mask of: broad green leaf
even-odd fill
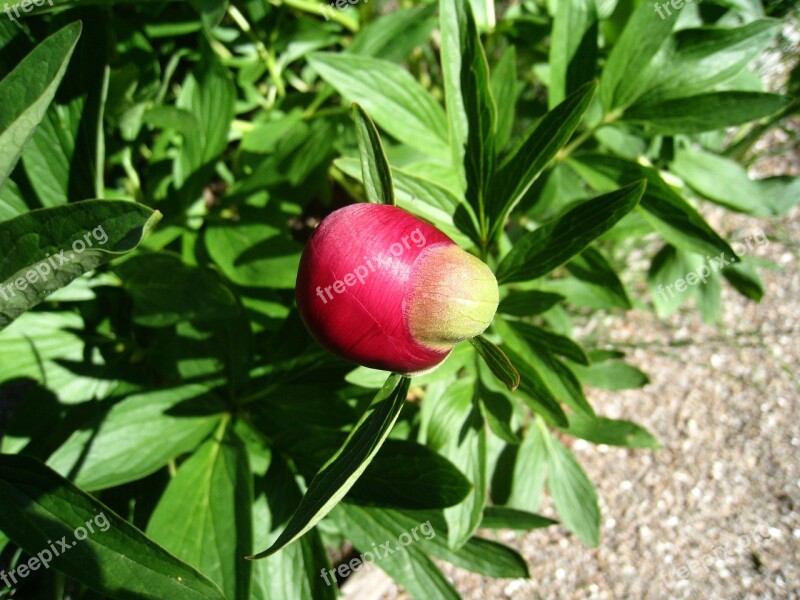
[[[118,385],[116,374],[108,373],[105,368],[106,362],[99,350],[88,345],[82,335],[85,326],[84,321],[79,315],[72,312],[49,312],[37,311],[24,314],[0,333],[0,354],[3,358],[0,373],[0,383],[20,378],[29,378],[40,382],[56,393],[60,402],[64,404],[76,404],[107,397]]]
[[[395,138],[430,155],[445,158],[449,157],[446,117],[441,107],[427,91],[403,68],[387,61],[361,56],[346,54],[320,53],[309,54],[308,61],[315,71],[347,99],[359,102],[378,125]]]
[[[517,367],[520,373],[520,385],[518,389],[523,400],[535,413],[545,416],[549,422],[564,425],[568,423],[567,418],[557,399],[546,384],[538,372],[529,362],[527,356],[529,349],[525,346],[516,345],[512,347],[507,336],[503,334],[504,343],[503,348],[505,352]],[[497,319],[495,324],[497,328]]]
[[[12,180],[8,179],[5,186],[0,187],[0,223],[11,219],[28,211],[28,207],[17,184]]]
[[[363,564],[373,562],[393,578],[413,597],[434,600],[459,600],[460,596],[441,572],[426,552],[430,544],[426,539],[427,526],[423,522],[417,525],[418,529],[425,526],[421,536],[418,532],[416,540],[412,532],[405,531],[407,536],[400,540],[394,521],[385,516],[388,511],[370,510],[344,503],[338,506],[335,514],[342,530],[360,553],[358,557],[359,561],[353,563],[354,569],[359,570]]]
[[[0,329],[4,328],[22,313],[37,305],[52,292],[66,285],[78,276],[107,262],[116,256],[133,250],[161,217],[159,212],[131,202],[112,200],[88,200],[67,205],[32,211],[0,224]]]
[[[501,506],[487,506],[484,512],[484,516],[481,525],[481,529],[503,529],[522,530],[527,531],[532,529],[548,527],[558,523],[554,520],[538,514]]]
[[[371,119],[360,105],[353,103],[353,117],[355,122],[362,172],[362,181],[364,185],[368,201],[373,203],[395,205],[394,190],[391,172],[377,129]]]
[[[622,33],[610,52],[600,80],[599,97],[606,112],[632,104],[650,85],[653,78],[659,74],[661,63],[657,63],[657,55],[669,36],[676,19],[660,17],[649,3],[643,2],[636,7],[628,20]]]
[[[427,554],[450,563],[458,567],[489,577],[529,577],[524,559],[515,551],[498,543],[477,537],[471,537],[458,552],[452,551],[447,543],[447,525],[441,513],[425,511],[402,511],[356,507],[345,503],[346,514],[372,527],[381,534],[377,539],[389,538],[393,542],[390,546],[399,548],[411,538],[411,542],[405,548],[417,545]]]
[[[668,53],[664,63],[664,68],[655,79],[651,88],[639,99],[640,103],[647,104],[668,99],[690,96],[711,90],[715,85],[730,79],[743,69],[765,49],[776,35],[780,23],[773,20],[757,20],[742,26],[733,28],[709,27],[679,30],[668,42]]]
[[[165,327],[184,321],[201,321],[227,318],[238,313],[238,305],[232,292],[222,284],[218,275],[210,270],[187,265],[177,256],[167,253],[137,255],[115,268],[133,302],[133,321],[140,325],[152,327]]]
[[[569,435],[590,441],[597,444],[636,448],[658,449],[662,446],[655,437],[645,429],[631,421],[612,419],[598,416],[594,418],[572,413],[569,417],[570,427],[561,429]]]
[[[0,106],[0,190],[14,168],[25,146],[33,135],[36,128],[43,118],[65,72],[71,56],[81,32],[81,22],[74,22],[62,28],[40,44],[17,65],[0,83],[0,98],[4,99]]]
[[[499,347],[494,344],[481,335],[470,339],[469,341],[497,378],[511,391],[515,390],[519,386],[520,380],[520,376],[512,363]]]
[[[619,360],[609,360],[586,366],[572,364],[571,369],[585,385],[601,389],[612,390],[635,389],[643,387],[649,382],[649,378],[640,370]]]
[[[289,598],[301,600],[332,600],[338,596],[331,580],[328,586],[320,575],[320,569],[330,569],[329,558],[318,531],[313,528],[308,534],[273,555],[253,563],[254,575],[252,595],[255,600],[273,600],[277,598]],[[253,530],[255,539],[266,539],[272,534],[278,535],[278,531],[291,518],[291,508],[301,500],[302,494],[293,473],[289,469],[283,456],[274,452],[265,476],[256,478],[255,489],[255,501],[253,505]]]
[[[531,316],[547,311],[564,299],[564,296],[554,293],[535,290],[530,291],[512,292],[502,299],[498,308],[499,313],[518,317]]]
[[[448,117],[450,124],[450,142],[455,164],[462,164],[466,180],[466,199],[478,218],[481,238],[485,240],[488,233],[487,204],[492,188],[495,164],[495,138],[497,122],[497,111],[490,84],[488,64],[477,30],[470,4],[457,0],[441,0],[440,5],[440,27],[442,34],[442,61]]]
[[[209,255],[228,279],[237,285],[250,287],[288,289],[294,288],[302,247],[298,242],[294,241],[288,233],[286,227],[274,222],[263,209],[252,209],[244,206],[239,212],[241,219],[237,221],[217,221],[209,224],[204,233],[204,242]]]
[[[383,15],[358,32],[346,50],[351,53],[380,58],[394,62],[404,62],[411,50],[424,43],[428,40],[436,24],[435,14],[436,10],[436,4],[432,3],[408,9],[398,9]]]
[[[508,507],[533,513],[538,512],[541,502],[541,498],[547,474],[546,449],[542,430],[533,423],[524,436],[523,440],[518,449],[511,479],[511,491],[506,503]]]
[[[557,4],[553,27],[549,57],[550,73],[550,83],[548,95],[549,108],[553,108],[581,86],[594,78],[596,66],[598,32],[595,0],[561,0]]]
[[[712,201],[733,210],[759,216],[768,216],[773,212],[761,193],[758,182],[751,180],[742,166],[732,160],[709,153],[689,148],[677,150],[674,159],[670,166],[670,170],[681,178],[698,193]]]
[[[547,465],[548,473],[547,484],[553,503],[565,526],[573,532],[582,542],[591,547],[595,547],[599,544],[600,524],[600,513],[596,490],[571,452],[549,433],[543,433],[547,455]]]
[[[146,537],[143,533],[99,502],[39,462],[26,456],[0,455],[0,528],[32,557],[37,557],[41,566],[52,558],[52,567],[105,596],[127,600],[178,598],[189,600],[221,600],[225,598],[217,586],[192,567],[184,563]],[[69,551],[54,557],[50,552],[52,540],[63,540]],[[70,541],[79,527],[87,532],[87,539]],[[89,523],[94,531],[89,533]]]
[[[609,191],[621,183],[626,184],[643,179],[647,179],[647,187],[639,207],[639,211],[656,231],[672,244],[686,250],[702,254],[716,254],[723,252],[729,256],[733,256],[733,251],[726,241],[717,234],[694,208],[664,181],[657,170],[620,158],[595,154],[586,154],[569,163],[575,168],[591,187],[600,192]]]
[[[516,49],[514,45],[509,45],[503,53],[500,59],[491,72],[491,91],[497,107],[497,119],[496,148],[498,152],[504,148],[511,137],[516,113],[516,104],[518,93],[518,88],[516,68]]]
[[[192,114],[200,125],[200,127],[184,134],[181,148],[173,167],[177,187],[182,187],[193,174],[203,168],[210,169],[216,159],[227,147],[230,124],[233,119],[236,96],[235,86],[227,69],[222,66],[214,53],[205,50],[202,60],[198,64],[186,77],[176,104],[177,108],[185,110]],[[192,194],[206,183],[193,182],[189,193]],[[187,200],[193,201],[191,194]]]
[[[535,279],[548,273],[585,249],[589,243],[610,229],[636,206],[645,190],[645,182],[643,181],[622,188],[614,192],[591,199],[571,209],[556,219],[525,235],[515,243],[512,249],[501,262],[496,271],[497,280],[501,284]]]
[[[243,559],[252,551],[252,509],[253,495],[252,478],[244,445],[234,433],[222,425],[215,436],[200,447],[181,465],[164,492],[150,518],[146,531],[149,537],[184,561],[194,566],[217,583],[229,599],[249,600],[252,562]]]
[[[661,134],[699,133],[742,124],[773,115],[791,104],[791,98],[775,94],[741,91],[721,91],[633,106],[622,115],[624,120],[644,124]]]
[[[444,515],[447,522],[448,534],[447,543],[452,550],[457,550],[463,546],[478,528],[487,499],[487,451],[486,428],[477,399],[473,396],[470,400],[470,404],[458,427],[458,434],[452,438],[450,444],[440,452],[449,458],[468,478],[473,483],[473,488],[462,503],[444,510]]]
[[[387,440],[370,465],[349,492],[348,498],[359,502],[391,507],[400,507],[412,509],[435,509],[453,506],[464,500],[472,488],[472,484],[451,462],[441,455],[418,443],[405,440]]]
[[[492,226],[491,239],[501,231],[510,212],[528,190],[539,175],[567,142],[579,124],[592,99],[596,86],[590,82],[567,98],[533,125],[501,165],[496,176],[496,189],[495,197],[488,208]]]
[[[48,465],[83,488],[90,490],[100,490],[141,479],[163,467],[169,460],[193,450],[214,428],[224,407],[219,401],[208,397],[209,390],[204,386],[192,384],[170,389],[158,390],[128,396],[73,434],[47,461]]]
[[[328,513],[345,495],[368,466],[388,436],[405,403],[410,379],[393,373],[387,380],[384,386],[375,397],[370,406],[355,426],[343,445],[314,477],[297,509],[281,535],[265,550],[252,557],[254,559],[263,558],[276,552],[307,532]]]
[[[220,24],[227,11],[229,0],[191,0],[190,2],[195,9],[200,13],[203,24],[209,30],[213,29]]]

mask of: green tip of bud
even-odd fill
[[[455,245],[443,245],[429,248],[418,259],[409,296],[406,300],[406,312],[411,333],[417,342],[428,347],[445,350],[451,348],[459,342],[479,335],[488,327],[495,315],[499,301],[498,285],[494,275],[486,264]]]

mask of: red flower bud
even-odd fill
[[[296,286],[296,298],[301,317],[316,340],[330,351],[364,366],[408,374],[427,370],[442,362],[456,343],[481,334],[491,322],[499,301],[497,282],[487,265],[463,250],[435,227],[396,207],[377,204],[355,204],[335,211],[322,221],[305,247],[300,263]]]

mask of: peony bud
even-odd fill
[[[428,370],[443,361],[456,343],[482,334],[493,318],[499,302],[497,282],[487,265],[463,250],[435,227],[394,206],[375,204],[355,204],[336,210],[322,221],[304,249],[297,278],[296,295],[300,315],[315,339],[330,351],[364,366],[408,374]]]

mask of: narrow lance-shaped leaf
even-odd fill
[[[647,89],[651,80],[660,71],[653,64],[659,51],[669,36],[676,19],[667,17],[660,17],[649,3],[641,2],[629,19],[619,39],[610,53],[600,81],[599,97],[607,113],[613,109],[630,105]]]
[[[32,211],[0,224],[0,329],[5,327],[22,313],[35,306],[54,291],[66,285],[80,275],[110,260],[115,256],[133,250],[162,216],[159,212],[134,202],[111,200],[88,200],[66,205]]]
[[[18,64],[13,71],[0,82],[0,134],[0,190],[18,161],[24,147],[28,143],[54,97],[81,32],[81,22],[76,22],[66,26],[46,39]]]
[[[478,336],[469,340],[478,353],[488,366],[494,375],[511,391],[515,390],[520,384],[520,376],[510,360],[500,348],[482,336]]]
[[[722,91],[681,98],[673,99],[646,105],[636,105],[624,113],[623,118],[628,121],[638,122],[648,125],[658,132],[666,134],[688,133],[699,133],[742,124],[772,115],[789,106],[792,102],[790,97],[767,93],[736,91]]]
[[[330,512],[355,483],[370,463],[388,436],[404,405],[410,382],[409,378],[396,374],[392,374],[339,450],[315,476],[286,528],[269,548],[250,558],[259,559],[273,554],[305,533]]]
[[[535,279],[548,273],[585,249],[589,243],[610,229],[636,206],[645,190],[646,181],[640,181],[608,194],[589,200],[573,208],[554,220],[525,235],[517,242],[499,265],[496,273],[499,284]]]
[[[377,129],[369,116],[359,104],[353,103],[353,116],[355,123],[362,170],[363,181],[368,201],[373,203],[395,205],[395,201],[391,170],[383,148]]]
[[[594,0],[563,0],[558,2],[554,19],[550,55],[550,85],[548,97],[549,105],[551,109],[564,100],[564,98],[594,77],[597,54],[597,18]]]
[[[162,548],[108,508],[36,460],[22,455],[0,455],[0,527],[9,537],[32,557],[27,564],[37,559],[38,568],[51,566],[105,596],[126,600],[177,598],[189,600],[224,600],[218,587],[203,575]],[[76,539],[80,527],[86,534],[85,539]],[[51,546],[53,540],[65,540],[66,548],[60,544]]]
[[[560,104],[544,116],[526,135],[501,166],[496,176],[496,184],[498,191],[496,198],[488,208],[492,227],[489,238],[493,239],[503,228],[506,219],[513,208],[527,191],[542,171],[567,142],[579,124],[590,103],[596,88],[595,83],[589,83],[568,97]]]
[[[442,33],[442,57],[445,85],[445,91],[450,123],[450,140],[455,162],[460,165],[463,156],[464,173],[467,185],[466,194],[468,202],[478,217],[481,238],[485,240],[488,233],[488,223],[486,217],[486,203],[492,184],[495,161],[495,140],[497,121],[496,108],[491,89],[488,65],[469,3],[458,0],[443,0],[440,4],[440,21]]]

